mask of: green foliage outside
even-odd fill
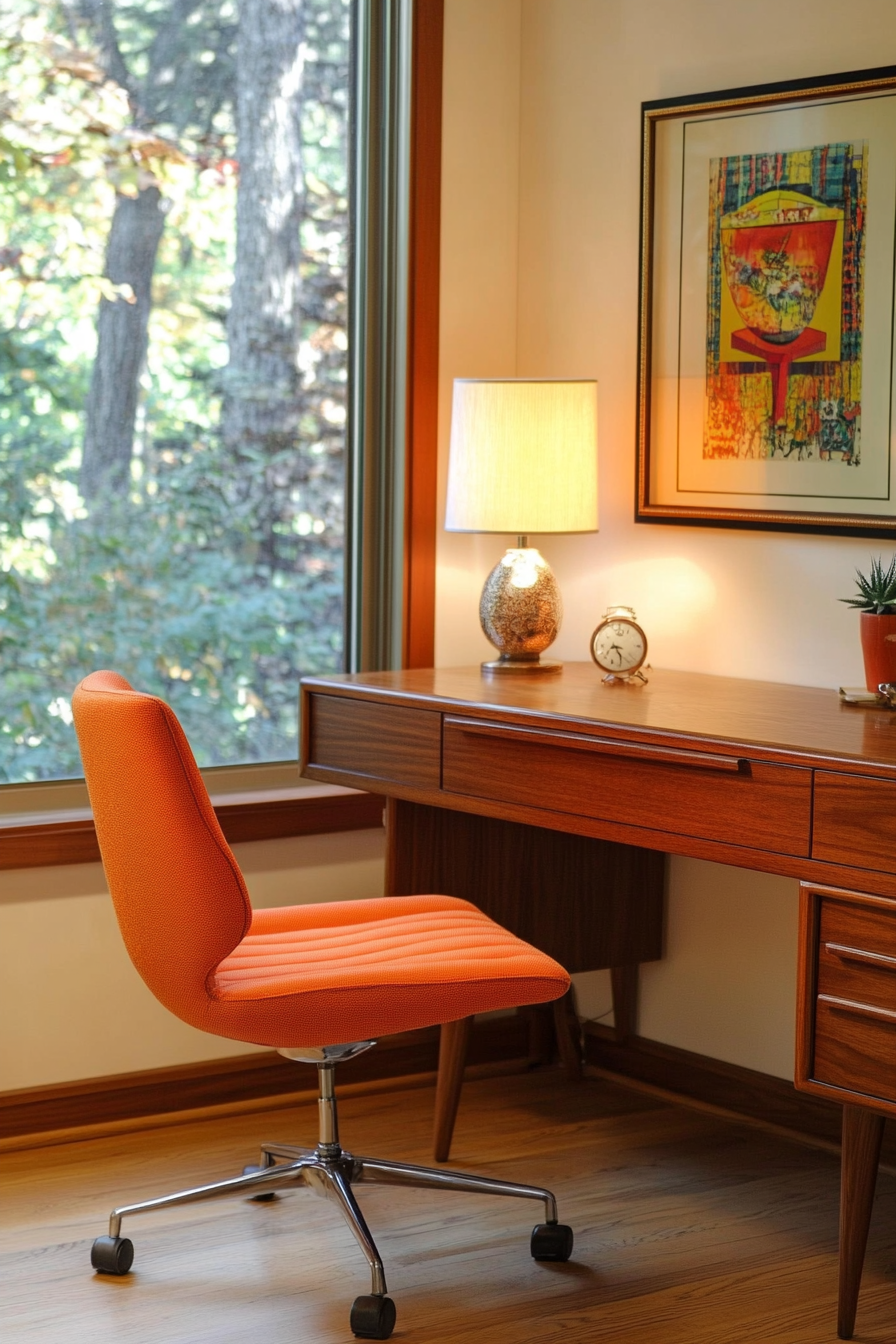
[[[227,446],[219,429],[228,353],[226,322],[235,264],[235,210],[239,181],[232,74],[238,25],[252,9],[227,2],[111,4],[120,55],[144,93],[141,107],[112,76],[95,17],[103,5],[0,0],[0,782],[66,778],[81,773],[69,706],[77,680],[94,668],[112,668],[174,705],[202,766],[290,758],[296,750],[298,678],[303,672],[339,668],[342,648],[343,447],[345,403],[347,201],[346,172],[347,0],[304,0],[306,41],[301,117],[305,172],[301,283],[308,298],[295,342],[301,394],[293,444]],[[108,237],[116,201],[153,185],[161,192],[166,217],[152,276],[152,299],[126,488],[86,500],[79,489],[85,408],[96,351],[98,304],[134,302],[128,286],[103,277]],[[152,52],[183,14],[173,76],[146,92]]]

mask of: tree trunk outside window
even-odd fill
[[[227,326],[229,353],[222,417],[223,438],[236,460],[256,460],[261,453],[267,461],[265,499],[260,501],[264,558],[276,565],[273,530],[276,519],[273,487],[280,475],[293,476],[287,458],[297,450],[301,407],[301,375],[297,364],[301,329],[301,228],[304,200],[301,112],[303,69],[303,0],[241,0],[237,63],[237,154],[240,176],[237,209],[235,273]]]
[[[97,349],[85,411],[85,430],[80,481],[81,494],[89,503],[110,494],[119,496],[127,491],[138,401],[139,381],[147,350],[152,278],[165,220],[164,202],[158,189],[152,185],[133,196],[118,195],[106,252],[105,276],[117,285],[129,284],[133,296],[100,300],[97,328]]]

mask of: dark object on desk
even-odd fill
[[[896,1115],[893,1063],[896,1028],[896,965],[896,734],[890,709],[854,710],[831,691],[659,670],[636,694],[620,693],[596,679],[592,664],[566,664],[562,678],[484,684],[477,668],[414,670],[310,679],[303,684],[303,768],[308,776],[387,795],[388,891],[408,890],[422,867],[434,886],[451,892],[478,878],[477,903],[576,971],[610,965],[616,985],[626,985],[623,1031],[636,1022],[637,962],[660,955],[662,855],[674,853],[792,877],[801,881],[808,911],[827,899],[863,912],[856,937],[830,938],[862,954],[856,977],[830,995],[849,1001],[846,1008],[831,1005],[816,982],[821,953],[817,919],[803,916],[798,977],[801,1004],[796,1087],[844,1105],[840,1336],[851,1335],[876,1171],[881,1116]],[[600,869],[574,844],[599,846]],[[488,867],[493,838],[500,856]]]
[[[862,708],[881,709],[896,709],[896,682],[881,682],[876,689],[870,691],[865,688],[839,687],[839,694],[842,701],[847,704]]]
[[[227,1179],[113,1210],[107,1235],[95,1241],[90,1261],[101,1274],[127,1275],[133,1262],[133,1244],[120,1233],[124,1216],[210,1199],[241,1196],[264,1200],[278,1190],[305,1187],[336,1202],[368,1262],[372,1291],[355,1299],[350,1328],[361,1338],[388,1339],[396,1322],[381,1259],[352,1189],[361,1182],[518,1197],[542,1201],[546,1220],[531,1233],[530,1252],[536,1260],[567,1260],[572,1248],[572,1232],[558,1223],[555,1197],[543,1188],[353,1155],[340,1146],[334,1085],[335,1065],[372,1047],[375,1036],[428,1026],[480,1012],[557,998],[566,992],[570,978],[558,964],[497,925],[466,901],[435,895],[340,902],[252,911],[243,879],[224,838],[182,729],[170,707],[156,697],[137,693],[116,673],[97,672],[76,689],[72,705],[101,852],[121,931],[134,964],[155,996],[182,1020],[223,1037],[271,1046],[287,1058],[316,1065],[319,1078],[319,1138],[315,1149],[263,1143],[260,1162]]]

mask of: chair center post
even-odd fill
[[[326,1061],[317,1065],[319,1078],[319,1097],[318,1101],[319,1127],[318,1152],[322,1156],[333,1158],[341,1154],[338,1131],[338,1121],[334,1079],[335,1071],[334,1063]]]

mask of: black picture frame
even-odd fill
[[[896,66],[642,103],[642,126],[636,522],[896,537],[896,417],[894,413],[896,242],[896,174],[886,163],[896,159]],[[826,333],[812,315],[796,337],[775,330],[756,335],[736,306],[742,276],[761,288],[760,300],[773,323],[764,261],[754,263],[758,238],[775,238],[765,220],[798,219],[774,256],[796,251],[802,238],[833,237],[833,257],[821,282],[817,263],[787,256],[778,271],[795,291],[804,279],[796,328],[816,297],[815,315],[826,304]],[[812,195],[822,167],[835,160],[842,179],[824,178],[825,197]],[[802,174],[807,181],[793,186],[787,177]],[[817,225],[801,235],[803,218]],[[766,233],[733,232],[766,226]],[[869,408],[854,392],[868,393]]]

